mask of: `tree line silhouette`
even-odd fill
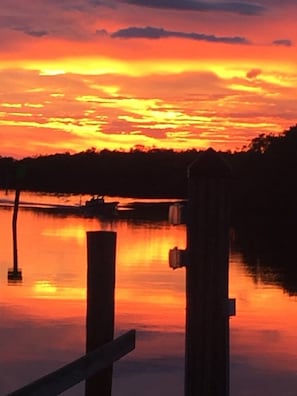
[[[66,153],[24,158],[20,160],[16,160],[10,157],[0,157],[0,187],[6,189],[13,189],[19,187],[25,190],[64,193],[79,193],[100,194],[114,196],[178,198],[187,198],[187,166],[203,152],[194,149],[178,152],[172,150],[156,149],[145,151],[137,149],[126,152],[103,150],[97,153],[95,149],[91,149],[75,154]],[[237,215],[246,213],[265,214],[271,213],[289,216],[296,215],[297,183],[296,173],[297,167],[297,124],[278,135],[262,134],[252,140],[248,146],[241,151],[220,153],[230,164],[233,171],[232,184],[232,203],[233,213]]]
[[[296,251],[294,242],[297,219],[297,124],[279,135],[261,134],[255,138],[241,151],[220,153],[230,165],[232,169],[231,190],[232,225],[235,231],[236,239],[233,243],[240,249],[245,263],[255,278],[267,283],[280,284],[291,295],[297,295],[296,260]],[[187,198],[187,168],[203,151],[189,150],[181,152],[156,149],[145,151],[137,149],[126,152],[90,149],[76,154],[63,153],[18,160],[8,157],[0,157],[0,188],[9,189],[21,188],[23,190],[59,193],[82,193],[137,197]]]

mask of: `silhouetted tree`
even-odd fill
[[[96,193],[100,194],[141,197],[170,197],[185,198],[187,194],[187,166],[199,156],[200,152],[192,149],[181,152],[155,148],[147,150],[137,146],[129,152],[112,151],[107,149],[97,152],[94,147],[76,154],[65,153],[28,158],[17,161],[11,158],[0,158],[0,188],[15,188],[16,165],[20,164],[26,170],[23,181],[23,185],[26,190],[71,193]],[[279,135],[261,134],[252,140],[247,150],[233,153],[229,152],[221,153],[230,164],[233,170],[232,191],[232,212],[234,217],[248,213],[254,213],[272,215],[278,213],[282,213],[287,216],[297,216],[296,202],[297,198],[297,124]]]

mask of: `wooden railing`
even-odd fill
[[[74,361],[51,373],[42,377],[18,390],[17,390],[6,396],[49,396],[58,395],[82,381],[89,378],[103,369],[112,366],[113,363],[130,352],[135,348],[135,330],[131,330],[110,342]]]

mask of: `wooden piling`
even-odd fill
[[[228,298],[229,237],[229,183],[231,171],[229,167],[214,150],[209,149],[200,156],[188,169],[189,196],[188,205],[187,244],[188,261],[186,269],[186,350],[185,373],[185,396],[227,396],[229,392],[229,331]]]
[[[87,261],[88,265],[87,274],[87,296],[86,339],[86,352],[88,353],[94,350],[113,339],[114,335],[114,301],[115,279],[116,238],[116,232],[94,231],[96,232],[87,232]],[[112,382],[112,366],[103,370],[86,381],[85,392],[85,396],[111,396]]]
[[[18,271],[18,258],[17,239],[17,223],[18,211],[19,205],[20,191],[19,189],[16,189],[15,196],[14,206],[12,222],[13,245],[13,271],[17,273]]]
[[[17,236],[17,221],[19,205],[20,194],[20,190],[21,189],[17,188],[15,194],[14,207],[13,211],[12,224],[12,228],[13,250],[13,267],[12,269],[8,269],[8,282],[21,282],[22,280],[22,272],[18,267],[18,257]]]

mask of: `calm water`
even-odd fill
[[[169,249],[175,246],[185,249],[185,226],[171,226],[165,221],[115,220],[111,221],[78,217],[74,215],[60,215],[20,208],[18,220],[18,238],[19,266],[22,270],[23,281],[15,284],[7,283],[7,270],[12,267],[12,240],[11,229],[12,209],[0,207],[0,329],[1,343],[0,366],[0,394],[4,395],[84,354],[85,340],[86,231],[99,230],[117,231],[116,322],[116,333],[120,334],[132,328],[137,329],[137,346],[135,351],[116,363],[113,390],[114,396],[162,395],[181,396],[183,392],[183,376],[185,289],[183,269],[174,271],[169,268],[167,258]],[[266,394],[272,396],[297,396],[297,300],[294,286],[287,287],[285,275],[276,269],[262,264],[257,257],[248,259],[248,251],[234,243],[230,260],[230,296],[237,299],[237,315],[231,319],[231,396],[253,396]],[[21,201],[45,203],[79,204],[80,197],[58,197],[46,195],[22,194]],[[71,395],[83,395],[83,386],[79,385],[64,394]],[[13,199],[12,195],[5,196],[1,191],[0,200]]]

